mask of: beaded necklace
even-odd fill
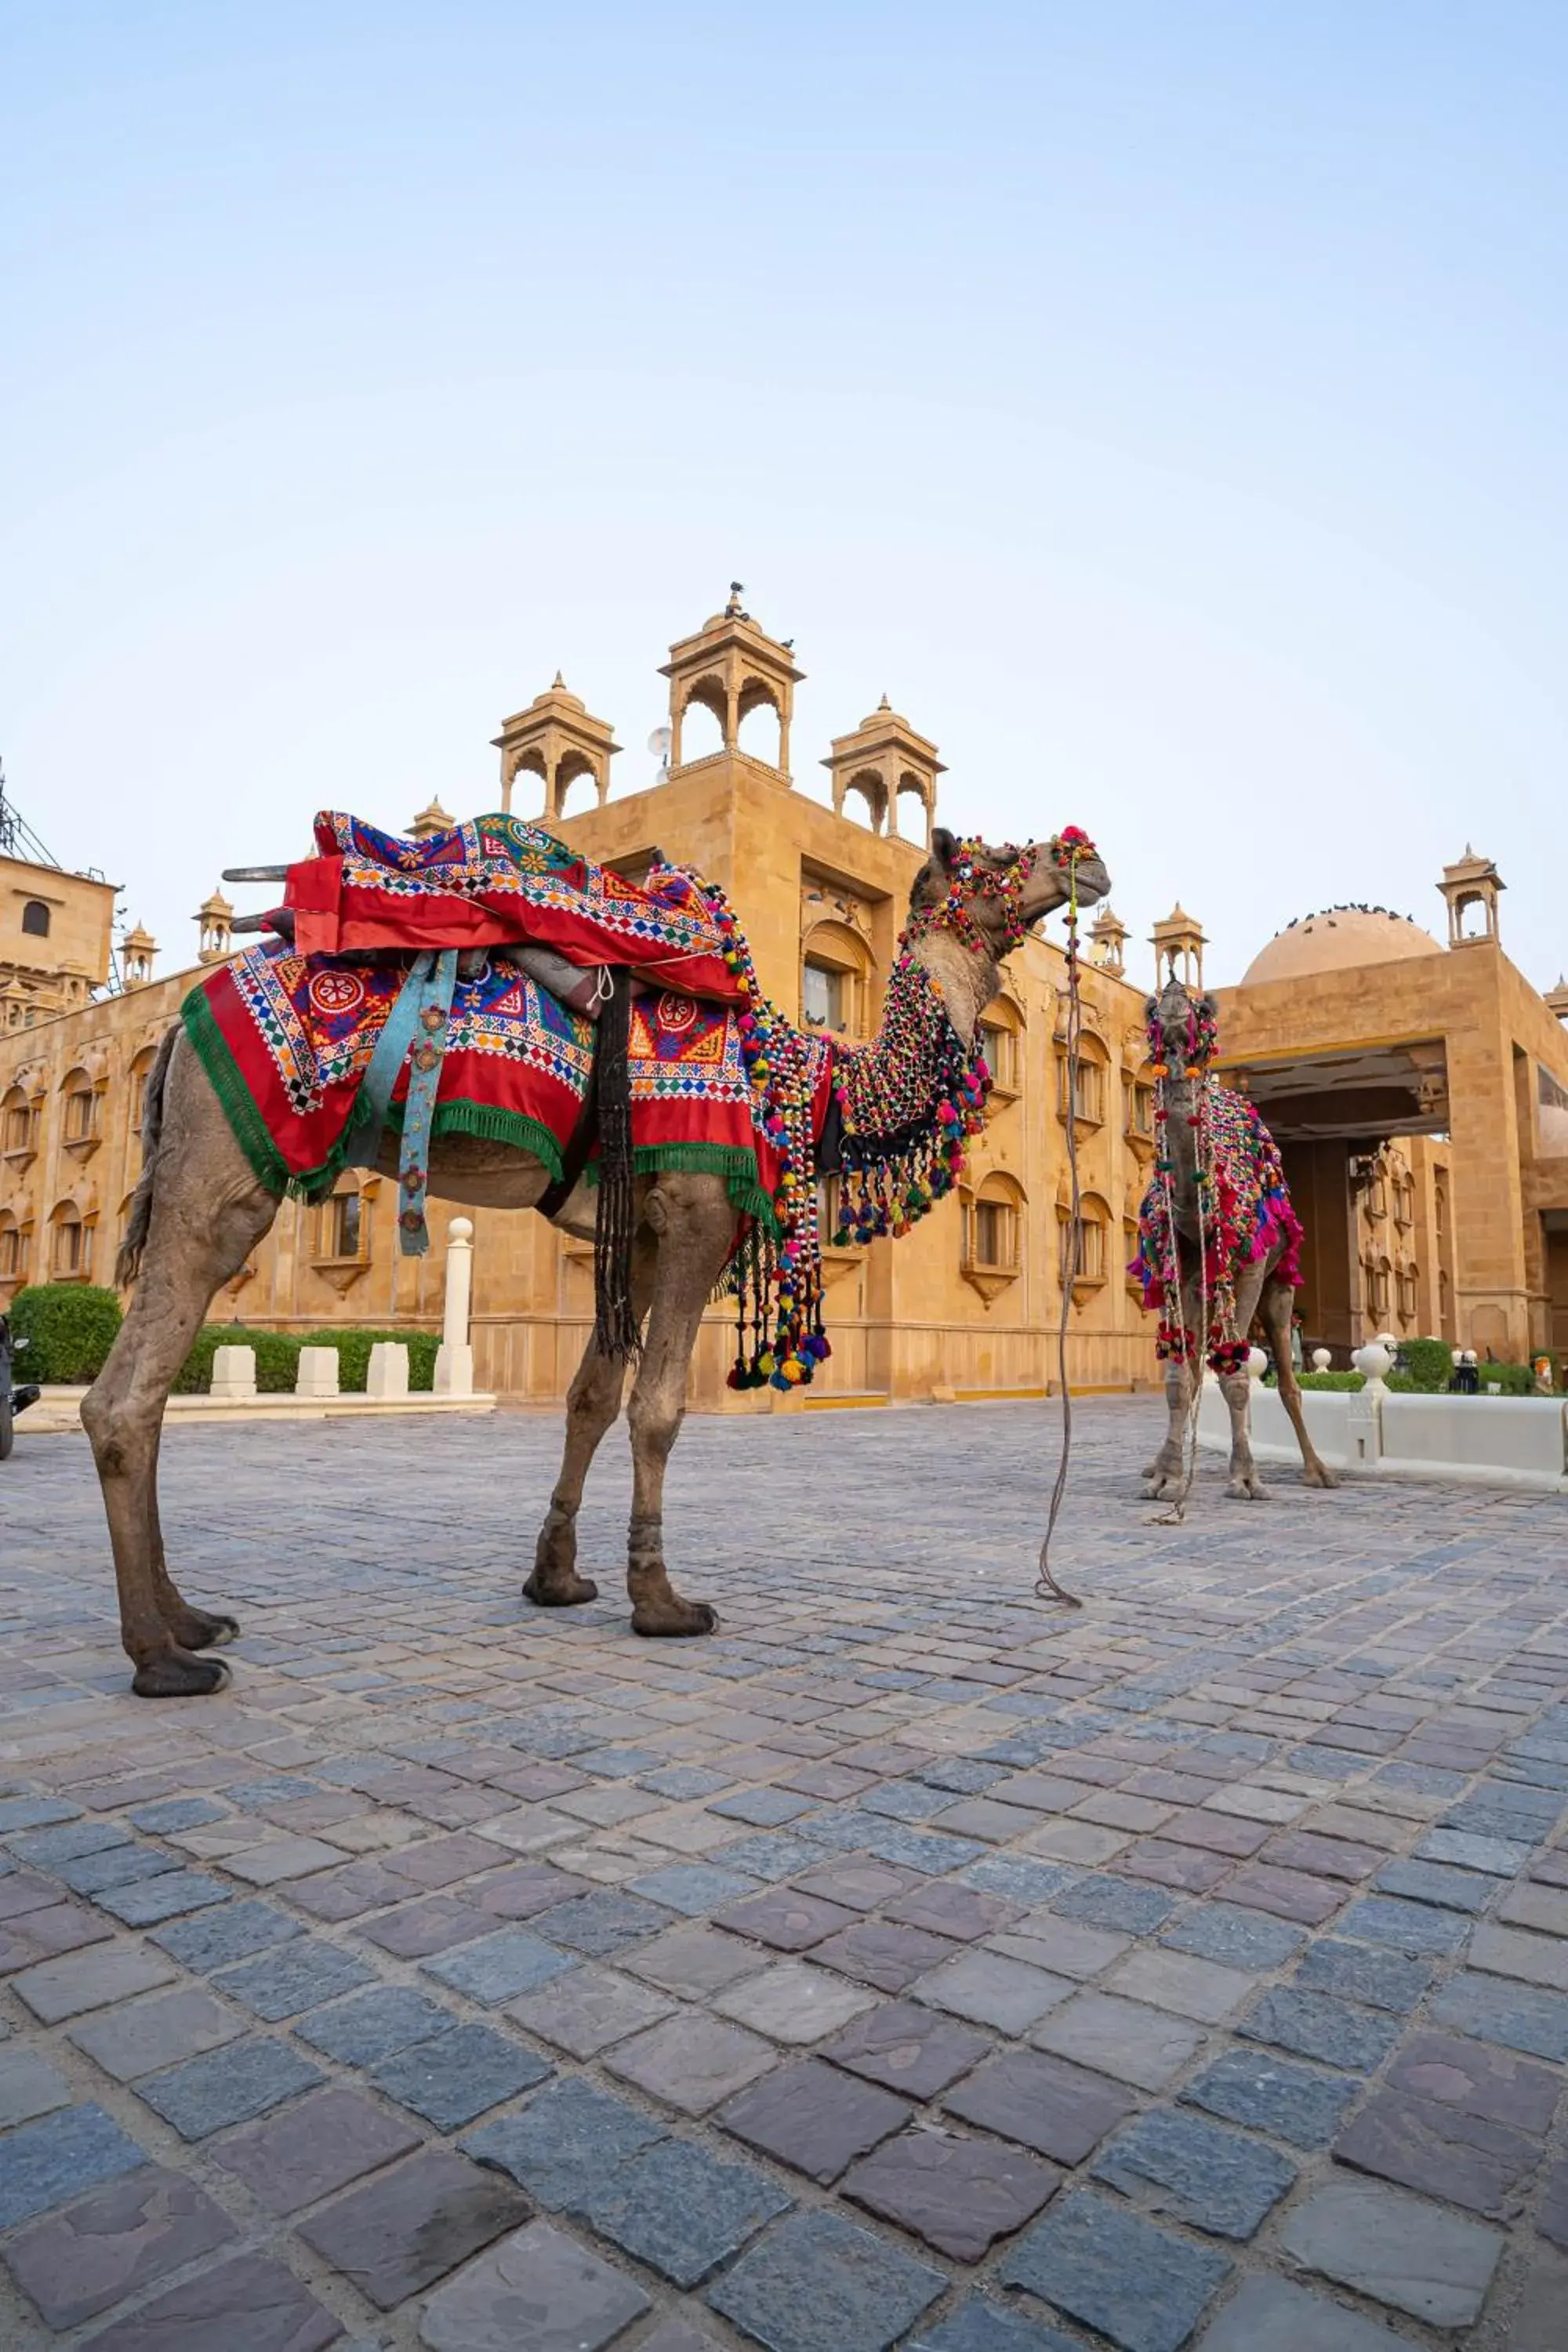
[[[914,950],[917,942],[937,929],[951,930],[970,950],[994,960],[1021,942],[1028,929],[1018,911],[1025,884],[1042,855],[1068,875],[1093,846],[1079,829],[1068,826],[1047,845],[1027,845],[994,866],[978,839],[960,842],[949,864],[950,889],[937,905],[916,911],[900,938],[878,1040],[859,1048],[800,1032],[763,995],[748,942],[721,889],[702,882],[742,1004],[736,1022],[759,1126],[781,1163],[773,1205],[776,1231],[754,1219],[742,1238],[722,1286],[738,1304],[737,1354],[728,1379],[731,1388],[805,1386],[832,1349],[823,1328],[824,1277],[812,1113],[826,1057],[841,1122],[841,1202],[834,1245],[863,1244],[882,1235],[901,1236],[959,1183],[966,1166],[964,1141],[981,1129],[992,1077],[977,1043],[966,1045],[953,1024],[939,983]],[[1001,903],[1004,917],[999,948],[970,911],[975,898]]]

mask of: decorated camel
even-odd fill
[[[289,870],[289,906],[267,919],[280,936],[217,969],[188,997],[148,1079],[142,1171],[119,1272],[135,1289],[121,1331],[82,1408],[105,1497],[133,1690],[144,1696],[198,1696],[221,1686],[227,1668],[203,1653],[235,1638],[236,1621],[184,1601],[166,1563],[155,1483],[164,1402],[213,1299],[268,1231],[287,1193],[320,1199],[345,1165],[398,1173],[404,1246],[423,1246],[427,1197],[489,1208],[540,1209],[562,1231],[595,1241],[595,1329],[567,1396],[564,1454],[523,1592],[542,1607],[587,1602],[597,1587],[576,1568],[576,1522],[586,1475],[636,1363],[628,1412],[634,1469],[627,1574],[634,1632],[652,1637],[710,1633],[716,1612],[671,1585],[661,1537],[664,1472],[684,1413],[689,1365],[710,1297],[727,1288],[740,1311],[733,1386],[801,1384],[828,1351],[822,1315],[818,1174],[840,1171],[839,1241],[900,1234],[955,1185],[990,1083],[975,1034],[1005,956],[1054,908],[1103,898],[1110,879],[1088,839],[1071,828],[1047,845],[994,849],[941,832],[916,879],[878,1038],[858,1049],[795,1028],[763,1000],[743,937],[721,893],[687,871],[660,866],[637,888],[511,817],[477,820],[427,844],[399,843],[346,818],[321,818],[316,856]],[[543,940],[574,965],[562,996],[539,984],[518,940]]]
[[[1158,1353],[1166,1363],[1167,1437],[1144,1474],[1146,1498],[1182,1497],[1187,1484],[1185,1444],[1204,1360],[1217,1374],[1231,1421],[1231,1448],[1226,1493],[1230,1498],[1259,1499],[1267,1496],[1253,1462],[1247,1432],[1249,1331],[1256,1317],[1266,1332],[1277,1368],[1279,1393],[1300,1446],[1307,1486],[1331,1488],[1337,1482],[1310,1443],[1290,1349],[1290,1326],[1303,1232],[1291,1206],[1278,1149],[1253,1105],[1219,1083],[1208,1068],[1217,1043],[1216,1009],[1211,996],[1193,999],[1174,977],[1144,1008],[1156,1084],[1156,1166],[1140,1213],[1140,1250],[1130,1269],[1142,1282],[1145,1306],[1161,1309]]]

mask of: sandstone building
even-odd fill
[[[1496,933],[1496,874],[1472,859],[1445,877],[1449,898],[1487,917],[1479,939],[1459,924],[1447,949],[1399,919],[1344,909],[1290,927],[1221,998],[1221,1051],[1279,1134],[1309,1233],[1306,1339],[1343,1350],[1374,1331],[1427,1332],[1517,1357],[1529,1343],[1568,1349],[1568,1042],[1556,1018],[1568,998],[1540,998],[1506,961]],[[714,1308],[695,1360],[692,1403],[714,1411],[805,1410],[837,1401],[1040,1393],[1054,1379],[1063,1280],[1070,1282],[1068,1377],[1079,1388],[1124,1386],[1154,1379],[1152,1329],[1123,1273],[1153,1154],[1152,1092],[1143,1049],[1143,993],[1155,971],[1128,971],[1124,927],[1104,908],[1087,927],[1084,1045],[1076,1100],[1067,1103],[1060,920],[1016,951],[985,1030],[996,1091],[965,1187],[901,1241],[828,1253],[827,1320],[835,1353],[807,1399],[728,1391],[729,1315]],[[588,856],[639,877],[657,852],[697,866],[725,887],[749,933],[765,987],[794,1017],[858,1040],[873,1035],[911,879],[925,854],[944,770],[934,745],[886,701],[828,745],[829,806],[795,791],[789,767],[797,667],[792,646],[763,633],[738,599],[670,649],[666,761],[647,788],[612,796],[613,731],[560,679],[501,726],[500,803],[541,818]],[[153,942],[138,928],[121,940],[115,993],[101,993],[110,976],[111,886],[0,854],[0,1305],[26,1280],[107,1280],[140,1163],[141,1093],[158,1042],[198,971],[152,978]],[[319,1208],[285,1203],[271,1234],[215,1306],[215,1317],[305,1331],[336,1322],[437,1328],[444,1272],[441,1215],[426,1259],[397,1255],[395,1182],[356,1171]],[[592,1324],[592,1254],[530,1215],[476,1213],[475,1375],[507,1396],[543,1403],[562,1397]],[[1202,979],[1202,929],[1179,908],[1154,931],[1155,970]],[[216,890],[198,911],[198,967],[231,953],[234,908]],[[1069,1115],[1079,1157],[1083,1221],[1073,1249],[1066,1146]],[[1076,816],[1047,792],[1032,824],[1043,835]],[[424,834],[452,821],[434,803],[409,828]]]

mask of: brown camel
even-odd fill
[[[211,1693],[228,1678],[224,1662],[196,1654],[236,1637],[235,1620],[188,1604],[167,1569],[155,1490],[159,1442],[167,1394],[216,1295],[269,1229],[280,1202],[254,1175],[194,1051],[176,1028],[164,1042],[148,1082],[142,1171],[119,1275],[136,1287],[123,1327],[82,1409],[104,1495],[118,1580],[123,1644],[135,1667],[132,1688],[146,1697]],[[668,1172],[637,1179],[632,1295],[644,1338],[628,1409],[635,1475],[626,1570],[634,1631],[642,1635],[695,1635],[713,1630],[716,1612],[674,1590],[662,1554],[662,1494],[666,1464],[684,1414],[688,1369],[704,1310],[737,1240],[737,1220],[720,1176]],[[1017,851],[976,849],[975,864],[997,887],[963,892],[968,913],[963,927],[925,929],[911,948],[938,982],[952,1025],[966,1043],[998,984],[998,966],[1013,938],[1068,898],[1068,876],[1045,854],[1032,868]],[[524,1591],[535,1603],[555,1607],[591,1601],[598,1588],[576,1571],[576,1517],[593,1454],[620,1410],[626,1367],[590,1345],[568,1392],[564,1454]],[[528,1209],[547,1191],[549,1173],[531,1153],[476,1139],[453,1136],[435,1142],[429,1160],[429,1193],[470,1207]],[[958,847],[942,833],[912,887],[912,908],[938,907],[950,896]],[[552,1222],[583,1239],[595,1235],[596,1194],[580,1183]],[[1098,856],[1085,853],[1077,865],[1077,895],[1086,904],[1104,897],[1110,881]],[[395,1140],[381,1164],[395,1173]]]
[[[1209,1075],[1206,1065],[1213,1049],[1215,1006],[1211,996],[1195,1000],[1173,978],[1160,995],[1145,1003],[1152,1041],[1158,1028],[1165,1108],[1164,1151],[1172,1164],[1170,1181],[1181,1274],[1181,1320],[1194,1362],[1174,1355],[1166,1361],[1168,1433],[1160,1452],[1143,1472],[1145,1499],[1180,1496],[1185,1490],[1184,1444],[1194,1400],[1193,1385],[1208,1345],[1200,1275],[1197,1139],[1193,1118],[1201,1088],[1217,1112],[1228,1106],[1245,1116],[1246,1106]],[[1227,1336],[1244,1342],[1256,1318],[1267,1335],[1277,1370],[1279,1392],[1302,1452],[1305,1485],[1330,1489],[1338,1479],[1318,1456],[1307,1428],[1289,1344],[1296,1283],[1285,1277],[1300,1234],[1287,1200],[1288,1228],[1273,1223],[1273,1235],[1262,1255],[1249,1260],[1238,1250],[1226,1269],[1235,1298]],[[1235,1499],[1266,1499],[1247,1433],[1250,1377],[1244,1362],[1218,1375],[1231,1421],[1231,1452],[1225,1494]],[[1243,1244],[1249,1245],[1258,1201],[1257,1172],[1244,1151],[1231,1155],[1226,1168],[1247,1213]],[[1216,1156],[1229,1151],[1222,1119]]]

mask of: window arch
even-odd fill
[[[51,909],[45,901],[31,898],[24,903],[21,917],[21,929],[24,934],[34,937],[48,938],[51,928]]]
[[[993,1171],[960,1192],[962,1224],[960,1271],[988,1304],[1023,1271],[1026,1194],[1016,1180],[1003,1171]]]
[[[977,1040],[992,1075],[992,1101],[1005,1103],[1012,1101],[1022,1092],[1025,1013],[1012,995],[1003,992],[985,1009],[979,1020]]]
[[[156,1060],[157,1046],[147,1046],[134,1056],[129,1073],[128,1133],[132,1140],[139,1146],[143,1129],[147,1082]]]
[[[1058,1279],[1065,1285],[1070,1282],[1075,1293],[1100,1286],[1108,1279],[1111,1216],[1109,1204],[1096,1192],[1081,1193],[1076,1232],[1069,1201],[1058,1200],[1058,1215],[1059,1234]]]
[[[370,1250],[370,1205],[357,1173],[346,1172],[339,1177],[331,1194],[317,1208],[316,1256],[319,1261],[339,1265],[368,1264]]]
[[[37,1106],[20,1086],[13,1086],[0,1099],[0,1154],[7,1158],[29,1156],[37,1150],[40,1115]]]
[[[32,1227],[20,1222],[13,1212],[0,1212],[0,1284],[19,1285],[26,1281]]]
[[[1093,1031],[1086,1028],[1081,1033],[1072,1111],[1079,1125],[1101,1126],[1105,1119],[1111,1060],[1106,1045]],[[1058,1036],[1058,1118],[1065,1124],[1068,1115],[1068,1059],[1064,1038]]]
[[[826,1030],[851,1038],[866,1036],[869,1033],[872,958],[868,945],[849,925],[829,919],[815,923],[803,940],[800,999],[803,1027]]]
[[[54,1281],[89,1281],[91,1274],[92,1224],[84,1216],[75,1202],[68,1199],[58,1204],[50,1217],[49,1275]]]
[[[62,1141],[68,1147],[90,1145],[98,1139],[100,1097],[91,1076],[86,1068],[79,1066],[68,1073],[60,1087],[63,1107]]]

